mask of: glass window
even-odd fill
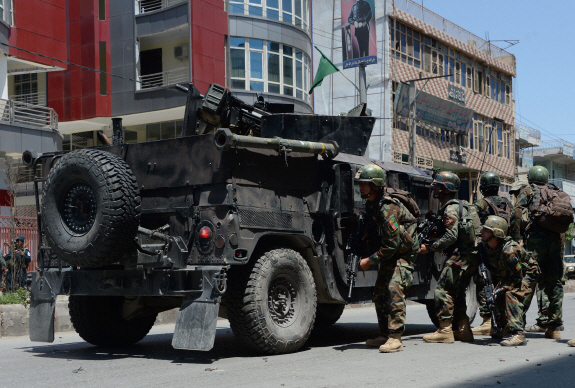
[[[402,34],[401,35],[400,39],[401,43],[401,52],[404,53],[406,52],[406,36]]]
[[[414,51],[413,55],[415,59],[420,59],[420,42],[416,40],[414,40],[413,43],[413,51]]]
[[[241,48],[245,47],[245,38],[231,37],[230,38],[230,47],[241,47]]]
[[[276,54],[268,53],[268,61],[267,65],[268,71],[268,81],[270,82],[274,82],[279,83],[280,81],[280,56]]]
[[[231,77],[244,78],[245,76],[245,50],[231,49],[230,58],[231,56],[231,63],[232,71]]]
[[[263,79],[263,53],[259,52],[250,51],[250,76],[253,80],[253,78],[259,79]]]
[[[283,75],[284,73],[283,80],[284,84],[289,85],[293,85],[293,60],[292,58],[284,57],[283,68]]]
[[[153,123],[155,124],[150,124],[146,125],[146,139],[147,141],[151,141],[160,140],[161,138],[161,123]]]
[[[263,41],[258,39],[250,39],[249,41],[250,45],[250,49],[254,50],[263,50]]]
[[[461,85],[464,87],[466,87],[466,73],[467,75],[466,65],[462,63],[461,66],[461,75],[462,73],[461,81]]]

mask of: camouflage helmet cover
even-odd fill
[[[500,176],[497,173],[489,171],[486,171],[481,175],[480,180],[480,189],[481,191],[485,191],[487,189],[495,189],[495,188],[499,189],[501,182]]]
[[[529,170],[528,177],[528,181],[531,185],[531,183],[540,184],[546,184],[548,181],[549,177],[549,173],[547,169],[545,167],[541,166],[534,166]]]
[[[495,237],[501,238],[505,238],[507,234],[508,230],[508,224],[506,220],[500,216],[490,215],[485,222],[483,228],[487,229],[492,231]]]
[[[440,184],[446,187],[450,192],[455,192],[459,191],[460,187],[460,178],[454,173],[449,171],[439,172],[435,178],[432,184]]]
[[[511,193],[515,192],[519,192],[521,189],[527,185],[527,183],[523,181],[514,182],[509,191]]]
[[[386,181],[386,177],[385,172],[380,166],[373,164],[369,164],[361,167],[356,173],[354,180],[357,182],[370,182],[379,187],[385,186]]]

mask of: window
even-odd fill
[[[99,14],[99,20],[106,20],[106,1],[104,0],[99,0],[98,4]]]
[[[289,46],[257,39],[250,39],[230,37],[230,48],[231,70],[230,85],[232,89],[245,89],[253,91],[281,94],[295,97],[310,102],[308,91],[311,84],[311,62],[308,56],[301,51]]]
[[[99,42],[99,69],[103,72],[107,72],[107,61],[106,42]],[[100,95],[107,95],[107,83],[108,75],[101,73],[99,73],[100,79]]]
[[[400,22],[397,21],[390,24],[390,35],[392,43],[392,52],[395,52],[395,58],[403,62],[420,69],[422,68],[422,55],[423,57],[422,48],[423,46],[421,40],[423,36],[420,32],[411,28]]]
[[[31,73],[27,74],[20,74],[14,76],[14,81],[15,95],[25,99],[21,100],[28,103],[35,104],[29,99],[24,98],[26,97],[33,94],[37,96],[38,90],[37,73]],[[20,98],[17,99],[20,100]]]
[[[229,0],[229,13],[234,14],[245,14],[267,18],[292,24],[308,32],[309,30],[310,0]]]

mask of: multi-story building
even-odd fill
[[[409,163],[409,119],[398,109],[393,106],[399,86],[408,81],[421,78],[442,77],[415,82],[417,90],[426,103],[426,111],[417,113],[419,117],[416,122],[416,166],[456,171],[463,181],[459,197],[474,201],[478,194],[478,179],[482,171],[493,170],[502,177],[502,194],[506,195],[515,177],[515,116],[513,93],[513,79],[516,75],[516,57],[410,0],[380,1],[374,0],[377,44],[377,65],[367,65],[368,105],[379,119],[369,146],[369,157],[401,163]],[[348,26],[348,20],[341,19],[340,2],[316,1],[313,9],[314,25],[323,31],[313,42],[323,46],[324,53],[337,63],[341,63],[343,41],[335,34],[328,33]],[[315,112],[337,112],[349,109],[357,102],[357,92],[336,72],[331,83],[314,91]],[[463,112],[467,121],[454,123],[440,120],[455,111]],[[357,69],[343,70],[352,80],[358,81]],[[318,23],[319,15],[334,15],[326,21]]]

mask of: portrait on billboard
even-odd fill
[[[344,69],[358,66],[362,61],[367,65],[377,63],[377,54],[374,0],[341,0],[342,37],[343,47],[343,65]]]

